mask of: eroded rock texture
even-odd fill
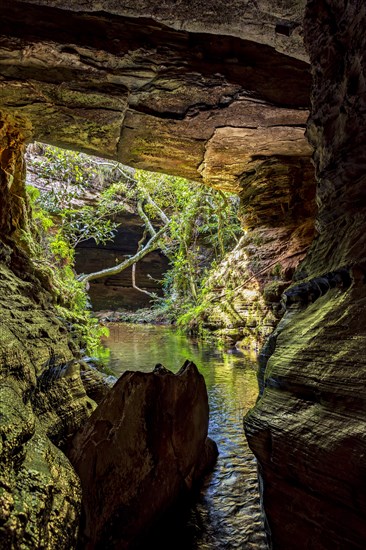
[[[204,327],[216,332],[238,346],[251,347],[263,344],[266,337],[272,332],[283,312],[280,302],[282,293],[291,283],[292,277],[299,264],[303,259],[314,236],[315,196],[315,183],[313,179],[313,170],[307,159],[300,158],[284,165],[280,159],[270,159],[253,175],[242,180],[240,215],[242,225],[245,229],[245,234],[236,246],[219,265],[208,283],[213,289],[207,297],[207,307],[200,317]]]
[[[74,357],[75,350],[64,325],[57,317],[52,305],[51,296],[40,283],[41,275],[27,257],[28,242],[21,239],[27,229],[28,214],[24,191],[23,168],[24,135],[19,129],[19,121],[5,117],[1,119],[0,140],[0,187],[1,191],[0,212],[1,227],[0,256],[0,445],[0,547],[8,549],[29,548],[70,548],[75,545],[79,518],[81,494],[79,480],[67,458],[55,445],[60,445],[88,417],[95,404],[86,395]]]
[[[272,310],[278,308],[280,292],[290,281],[291,274],[312,238],[314,176],[310,158],[312,150],[304,134],[309,105],[310,77],[307,55],[302,43],[302,15],[305,1],[287,2],[236,0],[224,6],[221,1],[197,2],[117,2],[106,0],[98,3],[62,2],[55,0],[35,0],[28,2],[14,1],[3,14],[4,22],[0,44],[0,104],[9,112],[20,113],[31,123],[34,139],[119,160],[132,166],[179,175],[242,195],[244,226],[255,233],[248,236],[249,247],[239,253],[243,269],[230,275],[234,289],[249,280],[249,296],[235,296],[234,311],[215,312],[206,323],[217,328],[248,324],[246,318],[269,328],[276,322]],[[269,312],[261,297],[264,287],[272,282],[271,265],[282,271],[276,292],[269,292]],[[101,284],[107,288],[108,300],[114,301],[116,280],[91,285],[95,304]],[[244,329],[245,337],[252,331]]]
[[[83,508],[84,514],[81,537],[83,548],[110,548],[123,549],[132,548],[148,535],[153,523],[190,491],[206,469],[215,461],[217,450],[212,441],[207,439],[208,421],[208,406],[207,393],[204,380],[193,363],[187,362],[176,375],[158,365],[152,373],[125,372],[111,391],[73,439],[69,457],[81,479],[83,491]]]
[[[2,243],[3,319],[11,319],[13,329],[4,328],[2,389],[6,408],[1,419],[5,442],[1,468],[2,514],[0,528],[9,546],[71,548],[75,541],[80,488],[69,462],[51,442],[61,444],[94,404],[86,398],[68,341],[48,302],[47,281],[27,262],[27,243],[19,239],[29,221],[21,175],[23,171],[20,141],[31,138],[116,159],[135,166],[176,174],[241,193],[246,226],[251,234],[243,256],[247,262],[239,286],[255,273],[260,287],[263,274],[279,263],[288,276],[312,238],[313,195],[309,178],[311,148],[304,136],[310,85],[308,65],[300,43],[302,2],[235,1],[222,6],[222,2],[148,2],[120,3],[105,0],[97,3],[36,0],[8,2],[2,13],[0,48],[0,106],[9,120],[2,127],[0,226]],[[288,313],[264,353],[271,356],[264,378],[265,393],[247,422],[247,434],[261,464],[265,505],[274,548],[363,548],[364,542],[364,380],[364,277],[364,137],[365,7],[360,1],[308,1],[306,32],[315,81],[309,136],[314,147],[318,178],[319,236],[299,275],[299,286],[288,290]],[[41,498],[28,500],[35,485]],[[55,408],[48,397],[61,398]]]
[[[110,2],[98,3],[98,12],[88,4],[41,1],[32,3],[12,2],[4,12],[0,52],[0,104],[8,110],[20,112],[31,121],[35,139],[116,159],[135,166],[175,174],[238,191],[242,174],[255,172],[265,160],[274,156],[293,157],[310,157],[311,150],[304,135],[309,100],[310,78],[307,63],[300,60],[300,42],[293,40],[300,29],[302,1],[294,6],[278,4],[276,12],[270,16],[268,3],[240,1],[225,7],[225,19],[222,12],[223,6],[216,2],[191,4],[183,1],[177,10],[176,2],[124,4]],[[285,55],[274,48],[276,34],[288,42]],[[234,20],[238,28],[227,34],[226,30]],[[198,25],[198,15],[206,14]],[[212,28],[213,20],[221,33]]]
[[[306,41],[313,67],[314,83],[308,135],[315,148],[315,161],[318,180],[317,199],[319,210],[316,226],[319,234],[297,276],[298,283],[287,291],[288,311],[263,354],[270,357],[264,375],[264,392],[256,407],[245,422],[250,445],[259,459],[263,483],[263,496],[273,548],[360,549],[365,547],[366,531],[365,473],[366,467],[365,383],[366,379],[365,341],[365,177],[364,143],[366,130],[365,103],[366,41],[365,37],[366,9],[364,2],[323,1],[308,1],[305,25]]]

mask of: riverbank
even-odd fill
[[[243,338],[242,330],[239,328],[230,328],[211,330],[202,330],[198,333],[190,331],[185,327],[181,327],[177,326],[173,317],[166,308],[142,308],[134,311],[130,310],[102,310],[93,313],[93,316],[102,324],[109,326],[110,323],[130,323],[140,325],[153,325],[172,326],[181,330],[186,334],[200,341],[212,344],[220,349],[231,350],[235,350],[242,352],[258,353],[261,346],[262,342],[253,336]]]

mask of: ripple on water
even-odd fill
[[[255,459],[249,448],[244,436],[242,424],[244,414],[254,405],[257,394],[256,367],[248,358],[230,354],[221,353],[217,349],[193,342],[170,328],[120,324],[110,327],[110,338],[105,342],[110,351],[110,366],[118,375],[127,370],[151,371],[157,362],[176,372],[187,358],[194,361],[205,378],[208,391],[210,410],[210,421],[209,434],[217,443],[220,454],[216,467],[203,486],[198,500],[191,510],[185,525],[185,534],[168,546],[172,550],[267,550],[260,505]]]

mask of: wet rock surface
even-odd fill
[[[204,380],[193,363],[187,362],[176,375],[158,365],[152,373],[125,372],[83,427],[74,437],[68,455],[80,478],[83,490],[83,516],[81,537],[83,548],[131,548],[143,541],[154,523],[182,498],[187,496],[194,486],[214,463],[217,453],[216,445],[207,439],[208,421],[208,401]]]
[[[71,548],[75,546],[79,521],[81,494],[79,479],[67,458],[57,447],[89,416],[95,405],[86,395],[74,357],[75,346],[71,341],[65,325],[57,317],[50,294],[41,284],[42,273],[29,261],[26,241],[20,239],[21,231],[27,230],[28,214],[24,190],[24,166],[23,162],[24,136],[19,129],[19,120],[3,118],[0,129],[0,226],[1,230],[0,247],[0,429],[0,547],[5,549],[32,548]]]
[[[278,321],[280,294],[313,238],[314,180],[310,146],[304,135],[309,106],[310,70],[302,41],[302,17],[305,1],[277,2],[237,0],[224,8],[220,2],[153,2],[119,3],[107,1],[94,5],[73,1],[66,6],[56,0],[37,0],[27,3],[16,0],[4,13],[6,27],[0,43],[0,103],[7,112],[22,114],[32,126],[34,138],[53,144],[101,155],[137,167],[174,174],[237,193],[241,196],[244,228],[253,231],[253,245],[236,250],[228,262],[237,261],[241,268],[221,277],[227,266],[223,265],[217,277],[232,287],[241,287],[233,299],[224,300],[224,310],[218,305],[205,322],[209,328],[235,330],[240,327],[239,341],[254,337],[260,342]],[[129,288],[130,271],[90,285],[90,293],[94,309],[142,306],[146,295]],[[114,265],[121,252],[109,245],[100,249],[81,248],[77,268],[85,272],[95,270],[102,264]],[[137,277],[140,286],[150,290],[153,282],[145,276],[146,272],[157,278],[162,258],[156,252],[146,258]],[[266,285],[276,281],[268,293],[270,306],[262,298]],[[284,275],[270,274],[276,266]]]
[[[72,2],[69,12],[53,0],[8,3],[4,11],[0,51],[1,157],[0,161],[1,299],[2,329],[1,352],[1,536],[8,547],[72,548],[75,543],[80,502],[80,485],[65,456],[50,441],[60,443],[89,415],[92,402],[88,399],[77,371],[70,363],[74,351],[49,302],[46,278],[27,261],[27,244],[19,238],[28,226],[24,188],[23,141],[33,138],[114,158],[140,167],[166,171],[240,192],[248,208],[255,199],[251,192],[253,182],[271,184],[271,166],[281,173],[297,159],[309,162],[311,150],[303,134],[309,103],[310,76],[295,38],[301,36],[300,16],[304,3],[275,2],[271,16],[268,2],[234,2],[225,18],[213,2],[206,19],[208,33],[204,33],[192,8],[185,30],[183,20],[192,3],[182,2],[176,15],[165,1],[161,18],[157,17],[155,1],[143,14],[146,4],[139,3],[122,12],[114,2],[98,2],[98,13]],[[272,548],[363,549],[366,536],[363,482],[365,475],[365,308],[364,287],[366,276],[364,219],[365,189],[365,4],[359,0],[342,1],[308,0],[304,31],[313,69],[312,111],[308,129],[317,172],[318,236],[296,277],[300,287],[289,295],[291,306],[265,353],[263,395],[246,422],[247,436],[260,463],[264,502]],[[351,285],[323,286],[325,276],[344,268],[349,271]],[[57,406],[45,402],[55,383]],[[263,37],[258,36],[258,24],[266,14]],[[271,193],[263,195],[270,215]],[[221,32],[233,25],[232,35]]]
[[[260,462],[264,504],[273,548],[364,549],[366,535],[364,485],[366,467],[365,412],[365,389],[366,368],[364,352],[366,340],[365,327],[365,242],[364,219],[365,171],[363,151],[366,124],[365,113],[365,39],[366,9],[363,3],[355,1],[346,5],[342,2],[309,1],[305,23],[305,36],[313,66],[314,82],[308,136],[315,149],[314,157],[318,181],[317,200],[319,211],[315,225],[318,234],[296,277],[296,284],[287,291],[288,310],[273,336],[262,365],[264,374],[262,397],[246,421],[246,430],[250,445]]]

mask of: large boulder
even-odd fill
[[[145,536],[154,523],[190,492],[198,480],[215,460],[218,448],[207,437],[209,412],[207,393],[204,380],[193,363],[186,362],[176,375],[159,365],[152,373],[125,372],[83,427],[74,436],[69,456],[71,461],[80,477],[83,490],[83,504],[82,547],[87,548],[131,548]]]

